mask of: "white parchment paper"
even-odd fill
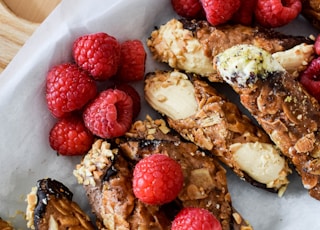
[[[26,223],[23,217],[26,206],[25,198],[38,179],[49,177],[59,180],[73,191],[75,200],[90,214],[90,210],[84,192],[72,174],[75,165],[80,161],[80,157],[69,157],[57,156],[48,143],[48,133],[55,121],[46,108],[45,99],[45,79],[47,71],[54,65],[71,60],[71,44],[78,37],[87,33],[104,32],[114,36],[120,41],[131,39],[140,39],[144,42],[154,28],[164,23],[173,17],[177,17],[172,10],[169,0],[94,0],[90,1],[80,0],[64,0],[54,11],[27,42],[10,64],[0,76],[0,206],[0,217],[10,221],[18,229],[26,229]],[[298,176],[294,174],[291,178],[291,183],[283,198],[252,186],[229,173],[228,178],[229,189],[231,193],[234,207],[258,230],[281,230],[285,229],[296,230],[306,229],[313,230],[320,229],[320,202],[310,197],[302,186]],[[313,31],[304,21],[299,19],[295,23],[283,29],[285,32],[305,35]],[[148,52],[146,72],[151,71],[164,66],[154,62]],[[157,115],[143,101],[143,108],[139,117],[143,120],[147,113]],[[143,98],[142,84],[135,84],[138,90]]]

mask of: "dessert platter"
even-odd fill
[[[48,111],[45,97],[46,85],[45,81],[48,71],[55,65],[72,60],[71,48],[74,40],[85,34],[104,32],[116,37],[120,41],[137,39],[142,41],[147,54],[145,65],[146,82],[135,82],[131,84],[138,91],[141,98],[141,110],[136,120],[148,121],[136,124],[136,129],[127,133],[126,140],[120,138],[118,142],[124,152],[129,149],[125,146],[132,144],[127,139],[134,137],[131,141],[136,142],[145,137],[139,131],[138,127],[156,125],[152,121],[163,117],[154,109],[161,110],[160,106],[150,103],[153,97],[144,87],[159,75],[161,80],[165,78],[169,72],[157,72],[171,69],[167,64],[156,61],[153,56],[156,51],[150,49],[151,34],[172,19],[182,18],[172,9],[171,0],[159,0],[155,1],[141,0],[126,1],[98,0],[94,2],[67,0],[60,4],[35,32],[0,76],[0,160],[1,164],[0,171],[0,217],[9,222],[17,229],[26,229],[27,196],[40,179],[49,178],[59,181],[43,180],[48,185],[52,183],[61,186],[66,193],[64,195],[69,196],[68,188],[73,194],[73,201],[90,217],[94,219],[86,192],[78,182],[88,176],[80,171],[85,161],[81,156],[67,156],[59,155],[50,147],[48,135],[56,119]],[[307,229],[313,230],[320,229],[318,214],[320,210],[320,201],[310,196],[302,184],[300,176],[294,170],[272,184],[271,189],[262,189],[254,183],[240,171],[226,167],[227,187],[224,191],[230,193],[233,212],[241,215],[253,229],[265,230],[270,229],[279,230],[288,229],[292,230]],[[300,16],[291,23],[277,30],[284,34],[309,37],[318,35],[318,31],[305,17]],[[198,149],[197,143],[185,142],[171,134],[167,136],[160,135],[158,139],[173,151],[167,154],[175,154],[178,143],[186,149]],[[254,140],[263,138],[250,121],[235,117],[243,125]],[[236,93],[220,82],[220,92],[240,106]],[[196,87],[207,90],[208,86],[196,77],[191,83]],[[225,171],[214,160],[210,159],[210,165],[218,171]],[[223,162],[223,166],[232,165],[232,161],[218,158]],[[88,153],[91,162],[96,160],[93,153]],[[90,183],[85,185],[86,190],[94,189]],[[103,141],[95,144],[99,152]],[[153,127],[155,131],[163,129],[162,125]],[[191,137],[182,130],[180,134],[184,137]],[[168,120],[171,126],[177,125],[174,120]],[[284,164],[284,173],[289,172],[288,166]],[[142,157],[128,153],[129,158]],[[215,91],[208,90],[208,94],[212,94],[216,98]],[[190,108],[193,102],[189,101],[186,107]],[[86,222],[88,229],[92,229],[91,224]],[[189,175],[193,175],[188,170],[183,173]],[[238,109],[228,104],[233,111]],[[242,138],[243,132],[235,138]],[[270,145],[267,136],[264,141]],[[113,151],[106,151],[113,157]],[[177,73],[173,73],[174,77],[181,76]],[[144,206],[139,203],[134,207],[138,210],[138,205]],[[203,160],[200,156],[194,156],[199,158],[199,162]],[[203,149],[210,151],[204,144]],[[165,221],[169,221],[158,214]],[[225,105],[220,106],[222,111]],[[86,215],[79,211],[80,215]],[[147,94],[145,99],[144,90]],[[242,225],[241,221],[237,224]]]

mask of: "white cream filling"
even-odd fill
[[[297,45],[292,48],[288,50],[277,52],[272,54],[272,57],[277,60],[284,69],[290,74],[294,77],[298,77],[300,72],[306,67],[312,58],[314,54],[314,46],[311,44],[302,43],[302,44]]]
[[[225,81],[231,85],[236,84],[240,86],[246,86],[251,83],[255,83],[259,77],[263,78],[267,77],[269,73],[276,72],[285,71],[285,69],[273,58],[271,54],[266,51],[262,49],[252,45],[243,44],[241,45],[237,45],[232,47],[217,55],[215,60],[215,64],[218,71],[221,76]]]
[[[273,182],[278,180],[282,180],[282,173],[286,168],[286,164],[284,159],[280,155],[278,150],[271,144],[257,142],[253,143],[239,143],[231,145],[230,149],[233,154],[234,159],[240,167],[240,169],[247,173],[251,177],[255,180],[261,183],[266,184],[273,184]]]
[[[150,90],[147,90],[145,95],[147,100],[154,109],[167,116],[175,120],[180,119],[184,119],[193,115],[197,112],[198,108],[198,104],[195,97],[195,92],[194,87],[185,74],[175,71],[170,73],[170,76],[164,81],[159,80],[154,84],[150,84]]]

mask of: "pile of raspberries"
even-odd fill
[[[173,8],[177,14],[183,17],[191,19],[205,19],[210,23],[215,26],[228,22],[237,23],[250,26],[254,23],[260,24],[262,26],[270,28],[279,27],[286,25],[298,16],[302,8],[301,0],[171,0]]]
[[[46,79],[46,100],[48,108],[51,113],[57,120],[56,124],[52,128],[49,135],[50,146],[59,154],[64,155],[81,155],[85,153],[90,149],[95,137],[106,138],[111,138],[123,135],[131,126],[133,119],[137,117],[141,109],[140,100],[140,96],[136,90],[128,83],[142,80],[144,77],[146,54],[143,44],[140,40],[128,40],[121,43],[114,37],[106,33],[101,32],[82,36],[75,40],[73,44],[72,51],[73,61],[57,65],[51,68],[48,73]],[[112,82],[111,86],[105,87],[103,86],[105,82]]]

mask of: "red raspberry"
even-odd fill
[[[143,79],[144,77],[145,66],[146,54],[144,47],[141,41],[139,40],[129,40],[122,43],[121,46],[120,62],[119,69],[117,75],[117,80],[122,81],[138,81]]]
[[[232,21],[236,23],[249,26],[252,25],[253,22],[254,12],[256,5],[257,0],[240,0],[240,6],[237,12],[236,11],[232,17]]]
[[[97,88],[96,84],[92,78],[88,74],[82,70],[75,64],[66,63],[64,64],[58,65],[52,68],[47,75],[46,82],[46,97],[48,108],[55,117],[60,118],[68,115],[73,111],[81,109],[87,102],[96,96],[97,92]]]
[[[134,88],[130,85],[123,83],[122,84],[118,84],[114,87],[127,93],[131,98],[133,102],[133,119],[135,119],[139,114],[141,110],[141,99],[139,94],[136,90],[135,88]]]
[[[131,97],[124,92],[120,90],[116,89],[109,89],[100,93],[93,101],[88,104],[83,113],[83,117],[86,127],[94,134],[102,138],[110,138],[117,137],[122,135],[129,129],[132,122],[133,104]]]
[[[181,210],[177,215],[174,220],[173,220],[171,229],[174,230],[222,230],[221,224],[218,220],[212,213],[205,209],[199,208],[188,207]]]
[[[133,189],[135,196],[143,202],[149,204],[158,205],[170,202],[175,199],[178,195],[182,188],[184,179],[182,171],[180,164],[171,158],[165,155],[161,154],[153,154],[139,161],[135,167],[133,175]]]
[[[300,83],[304,86],[306,90],[320,102],[320,57],[319,57],[311,61],[308,67],[302,74],[300,78]]]
[[[240,5],[240,0],[201,0],[202,5],[204,9],[206,15],[207,21],[211,24],[215,26],[226,22],[231,19],[232,15],[239,9]]]
[[[64,155],[81,155],[86,153],[91,147],[93,143],[94,139],[92,134],[85,126],[81,117],[75,116],[71,116],[66,118],[63,118],[56,123],[51,130],[49,136],[49,142],[52,149],[56,150],[59,154]]]
[[[98,33],[94,34],[91,34],[80,37],[74,42],[73,47],[73,56],[77,64],[83,69],[87,71],[97,80],[105,80],[115,75],[118,69],[120,58],[120,45],[117,40],[113,37],[105,33]]]
[[[257,4],[256,6],[255,13],[256,21],[261,25],[265,27],[278,27],[286,25],[298,16],[302,8],[302,5],[300,0],[257,0]]]
[[[190,19],[196,19],[201,18],[201,17],[203,13],[203,9],[200,0],[171,0],[171,3],[174,10],[177,14],[183,17]]]

